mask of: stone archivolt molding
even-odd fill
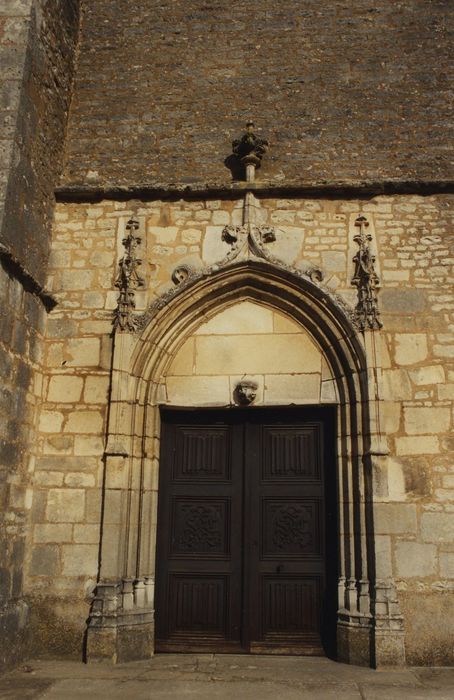
[[[176,285],[173,289],[168,290],[154,301],[143,314],[134,316],[134,328],[117,329],[140,333],[150,323],[157,313],[190,287],[199,281],[217,274],[222,270],[234,269],[239,266],[261,260],[269,265],[293,277],[297,280],[307,280],[319,289],[336,304],[343,315],[356,327],[360,330],[356,322],[356,313],[341,296],[331,291],[327,286],[322,283],[323,273],[320,269],[309,265],[301,270],[287,265],[263,251],[260,256],[250,249],[251,233],[247,232],[247,238],[242,231],[243,239],[241,249],[236,244],[232,255],[228,254],[221,262],[199,270],[183,265],[179,266],[172,272],[172,279]],[[249,255],[243,257],[240,253],[245,250],[247,240],[249,244]],[[258,235],[254,231],[254,236]]]

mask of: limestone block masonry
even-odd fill
[[[0,371],[2,382],[0,397],[0,670],[19,662],[29,653],[36,653],[29,634],[29,608],[24,598],[23,583],[32,496],[31,480],[36,452],[37,409],[42,398],[42,341],[47,309],[53,304],[45,288],[54,202],[54,191],[63,165],[63,145],[71,93],[75,51],[79,26],[79,0],[3,0],[0,4]]]
[[[256,225],[273,227],[275,238],[264,246],[275,267],[263,260],[238,262],[221,270],[218,265],[232,250],[223,230],[244,224],[244,196],[233,198],[81,203],[57,204],[48,286],[58,303],[48,317],[43,359],[42,398],[33,469],[34,489],[30,555],[25,579],[28,597],[58,631],[58,636],[45,635],[39,619],[34,630],[47,650],[78,654],[90,611],[89,650],[92,656],[125,659],[152,653],[154,560],[159,451],[159,405],[230,406],[235,383],[245,377],[258,384],[255,405],[334,404],[339,409],[338,460],[358,480],[359,521],[352,511],[340,525],[363,563],[356,572],[342,547],[338,639],[341,658],[359,663],[400,663],[425,664],[452,664],[452,621],[454,610],[454,468],[453,464],[454,338],[454,250],[452,197],[400,195],[355,199],[254,198]],[[349,325],[359,292],[351,283],[357,250],[355,222],[360,215],[367,219],[376,272],[380,280],[379,305],[382,328],[362,333]],[[130,311],[134,319],[147,319],[136,331],[111,333],[119,292],[115,286],[130,219],[137,221],[137,255],[144,284],[134,289]],[[365,368],[339,366],[326,337],[343,318],[351,336],[336,336],[340,348],[354,347]],[[300,309],[292,312],[287,297],[301,275]],[[354,406],[347,395],[352,382],[367,388]],[[196,281],[171,280],[176,268],[185,269]],[[309,268],[321,271],[322,281],[304,276]],[[318,327],[310,320],[324,304]],[[373,637],[374,660],[364,651]]]

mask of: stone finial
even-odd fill
[[[255,176],[255,169],[260,167],[261,161],[268,148],[269,143],[266,139],[262,139],[256,136],[254,132],[254,123],[250,120],[246,125],[246,131],[241,138],[232,142],[232,149],[233,153],[242,163],[245,167],[246,171],[246,180],[253,183]]]

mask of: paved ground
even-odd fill
[[[454,700],[454,668],[409,668],[381,671],[339,664],[324,658],[313,658],[224,655],[169,655],[158,655],[151,661],[116,666],[104,665],[85,665],[76,662],[45,660],[36,660],[0,678],[0,700],[168,700],[272,700],[428,700]]]

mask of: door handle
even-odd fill
[[[278,574],[282,573],[282,572],[284,568],[284,566],[280,564],[276,566],[276,573]]]

